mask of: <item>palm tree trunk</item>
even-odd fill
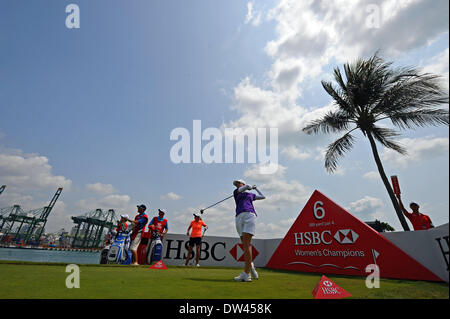
[[[380,159],[374,138],[373,137],[370,132],[367,132],[368,139],[369,139],[372,150],[378,170],[387,191],[389,195],[395,210],[402,226],[405,231],[411,231],[404,216],[399,205],[397,198],[396,198],[393,190],[387,177]]]

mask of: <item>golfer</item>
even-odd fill
[[[251,242],[252,238],[255,234],[256,222],[256,212],[253,205],[253,201],[265,199],[265,196],[258,190],[256,185],[252,186],[246,185],[245,181],[241,180],[236,180],[232,182],[236,188],[234,192],[234,197],[236,205],[236,215],[235,219],[236,223],[236,229],[240,237],[243,246],[245,265],[244,271],[238,276],[233,279],[236,281],[251,282],[251,277],[258,280],[258,275],[252,261],[252,249]],[[258,195],[246,191],[253,189],[257,191]]]
[[[188,255],[185,264],[185,266],[187,266],[192,255],[192,250],[195,244],[196,248],[196,266],[199,267],[200,250],[201,246],[202,238],[202,227],[205,227],[205,232],[208,228],[208,227],[201,218],[199,213],[194,213],[194,219],[190,224],[187,230],[187,234],[189,237],[189,231],[192,229],[191,235],[190,235]]]

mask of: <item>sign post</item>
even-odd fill
[[[395,176],[391,176],[392,186],[393,184],[393,190],[395,195],[400,195],[401,193],[398,180],[398,177],[394,175]]]

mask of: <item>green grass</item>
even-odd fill
[[[74,299],[104,299],[139,299],[143,298],[148,299],[311,299],[313,290],[322,274],[300,273],[259,269],[260,279],[249,283],[234,282],[233,278],[242,270],[236,268],[184,267],[171,267],[167,270],[153,270],[146,266],[86,265],[80,265],[80,288],[68,289],[65,284],[66,277],[70,274],[65,272],[66,264],[51,264],[24,262],[0,262],[0,299],[14,298],[61,299],[69,298]],[[447,284],[418,281],[380,279],[380,289],[368,289],[365,285],[365,278],[333,275],[326,276],[352,294],[352,298],[403,299],[427,299],[432,298],[449,299],[449,288]]]

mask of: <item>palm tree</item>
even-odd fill
[[[444,104],[449,104],[448,95],[440,83],[440,76],[429,74],[420,74],[418,70],[413,68],[396,68],[392,66],[393,62],[385,62],[377,53],[367,60],[359,59],[353,63],[344,65],[345,79],[338,68],[334,68],[334,76],[337,86],[329,82],[322,81],[322,85],[325,90],[333,99],[335,109],[327,113],[321,118],[311,122],[302,130],[308,134],[319,133],[346,133],[328,146],[325,157],[325,169],[331,173],[336,170],[340,158],[353,147],[355,140],[353,133],[358,130],[369,140],[373,155],[380,175],[389,195],[404,231],[409,229],[385,172],[378,152],[376,140],[385,147],[404,155],[407,151],[393,139],[400,135],[397,129],[411,129],[419,127],[445,125],[449,125],[449,114],[448,109],[439,108]],[[381,127],[378,122],[389,119],[394,128]]]

